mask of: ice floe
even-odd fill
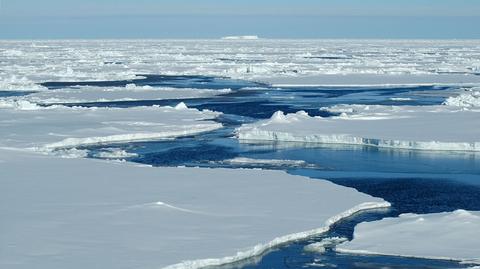
[[[147,140],[169,139],[181,136],[191,135],[214,130],[222,127],[222,124],[213,121],[220,113],[205,110],[189,109],[183,103],[176,107],[164,107],[154,106],[150,107],[118,108],[94,108],[57,106],[43,107],[24,101],[15,101],[9,102],[2,100],[0,104],[0,146],[20,148],[27,148],[49,151],[60,148],[70,148],[85,145]]]
[[[339,114],[339,116],[330,118],[312,117],[302,111],[286,115],[280,111],[275,113],[270,119],[244,125],[237,129],[237,137],[242,140],[262,140],[316,143],[349,144],[408,149],[435,150],[480,151],[480,110],[442,105],[436,106],[407,106],[357,105],[339,105],[323,109]]]
[[[342,243],[348,241],[348,239],[343,237],[330,237],[324,239],[319,242],[310,244],[304,247],[304,250],[310,252],[314,252],[321,253],[325,252],[326,248],[335,248],[336,246],[337,245]]]
[[[116,148],[108,148],[94,154],[95,157],[105,159],[121,159],[130,158],[138,156],[136,153],[130,153],[122,149]]]
[[[389,218],[378,221],[363,223],[359,224],[355,229],[353,241],[347,242],[341,245],[337,246],[337,251],[362,254],[377,254],[403,256],[458,260],[468,262],[480,263],[480,212],[458,210],[450,213],[441,213],[420,215],[414,214],[403,214],[396,218]]]
[[[225,160],[221,162],[233,165],[255,166],[257,165],[261,166],[282,167],[315,167],[315,165],[310,164],[302,160],[298,160],[276,159],[258,159],[242,157],[236,157],[236,158]]]
[[[325,181],[289,175],[281,171],[183,168],[157,168],[88,159],[70,159],[13,150],[0,149],[0,184],[0,217],[2,221],[2,239],[0,245],[0,267],[31,268],[145,268],[194,268],[231,262],[259,254],[279,244],[324,232],[336,221],[361,210],[389,206],[383,200]]]
[[[205,89],[191,89],[185,88],[181,89],[175,88],[155,88],[148,86],[136,86],[133,84],[128,84],[127,87],[90,87],[86,86],[73,88],[42,91],[23,96],[21,100],[26,100],[37,104],[78,103],[105,102],[122,101],[156,100],[173,99],[205,98],[227,93],[231,91],[230,89],[213,90]]]

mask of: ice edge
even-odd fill
[[[240,127],[237,131],[236,135],[239,140],[279,141],[286,142],[318,143],[329,144],[337,144],[358,145],[371,146],[383,148],[390,148],[416,150],[445,151],[471,151],[476,152],[480,151],[480,142],[450,142],[428,141],[407,141],[387,139],[367,138],[339,134],[337,135],[324,135],[320,134],[308,135],[303,137],[284,132],[266,131],[253,128],[249,130],[244,127]]]
[[[212,131],[219,129],[223,127],[223,125],[219,123],[203,126],[190,126],[195,128],[189,130],[185,128],[184,130],[172,131],[157,132],[149,133],[138,133],[115,135],[94,137],[76,138],[68,138],[63,140],[59,142],[51,143],[39,148],[33,148],[39,150],[45,149],[49,150],[61,148],[69,148],[79,146],[114,143],[129,142],[133,142],[148,141],[160,139],[172,139],[176,138],[190,135],[194,135],[204,133]]]
[[[337,246],[335,250],[336,252],[348,254],[361,255],[367,255],[388,256],[402,257],[409,258],[419,258],[424,259],[439,260],[454,261],[466,264],[471,264],[480,265],[480,259],[461,259],[449,257],[436,256],[432,256],[410,255],[405,255],[390,253],[392,254],[371,251],[361,250],[352,250],[344,249],[340,247]]]
[[[331,218],[326,221],[326,226],[308,231],[296,233],[278,237],[265,244],[259,244],[248,250],[240,252],[233,256],[215,259],[204,259],[188,261],[184,261],[180,263],[167,266],[162,269],[196,269],[208,266],[217,266],[241,261],[252,257],[259,256],[271,249],[277,246],[290,242],[306,238],[327,232],[333,224],[343,219],[351,216],[362,211],[376,209],[387,208],[391,206],[390,202],[383,201],[385,202],[368,202],[360,204]]]

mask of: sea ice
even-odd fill
[[[447,100],[443,104],[450,106],[462,107],[471,108],[480,108],[480,88],[473,88],[466,92],[454,97],[453,96],[446,99]]]
[[[280,111],[275,113],[270,119],[243,125],[236,130],[239,140],[259,140],[319,143],[352,144],[396,148],[430,150],[480,151],[480,110],[449,106],[445,105],[439,106],[407,106],[355,105],[339,105],[324,109],[333,112],[340,113],[340,116],[327,118],[317,117],[312,117],[302,111],[286,115]]]
[[[213,121],[220,113],[205,110],[189,109],[183,104],[181,109],[170,107],[160,107],[156,106],[148,107],[120,108],[91,108],[58,106],[40,107],[27,101],[14,101],[8,102],[0,99],[0,147],[29,148],[39,150],[51,150],[61,148],[70,148],[83,145],[134,141],[143,140],[169,139],[181,136],[196,134],[214,130],[222,127],[222,125]]]
[[[73,103],[106,102],[119,101],[159,100],[172,99],[205,98],[227,93],[231,91],[230,89],[212,90],[207,89],[169,88],[156,88],[144,86],[137,86],[129,84],[127,87],[78,87],[71,89],[62,89],[43,91],[30,94],[21,98],[22,100],[26,100],[33,103],[42,104]]]
[[[403,256],[420,257],[458,260],[468,262],[480,263],[480,212],[458,210],[453,212],[420,215],[414,214],[403,214],[396,218],[389,218],[378,221],[362,223],[356,226],[353,241],[343,243],[342,245],[337,246],[337,251],[343,252],[363,254],[377,254]]]
[[[109,149],[105,149],[99,152],[94,154],[95,157],[105,159],[121,159],[135,157],[139,156],[135,153],[130,153],[124,150],[117,148],[107,148]]]
[[[275,159],[258,159],[242,157],[236,157],[236,158],[225,160],[221,162],[234,165],[263,165],[267,166],[290,167],[313,167],[316,165],[309,164],[306,162],[302,160],[297,160]]]
[[[331,238],[326,238],[322,240],[319,242],[310,244],[304,247],[304,250],[310,252],[316,252],[321,253],[325,252],[325,251],[327,247],[333,248],[337,245],[348,241],[348,239],[343,237],[329,237]]]
[[[237,40],[105,40],[89,41],[85,40],[67,41],[0,41],[0,90],[38,90],[42,88],[37,83],[53,81],[119,80],[132,79],[133,84],[138,74],[199,75],[227,76],[237,78],[269,82],[275,84],[314,84],[319,85],[336,84],[363,84],[447,84],[480,83],[480,61],[480,42],[476,40],[452,40],[448,41],[430,40],[280,40],[259,39],[249,43],[237,36]]]
[[[335,221],[361,210],[389,206],[383,200],[322,180],[314,180],[277,171],[236,169],[164,168],[141,166],[133,164],[89,159],[70,159],[0,148],[0,217],[1,221],[0,246],[0,267],[21,269],[108,268],[192,268],[231,262],[259,254],[279,244],[324,232]]]

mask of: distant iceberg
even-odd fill
[[[258,40],[259,38],[258,36],[254,35],[246,35],[242,36],[227,36],[221,38],[224,40]]]

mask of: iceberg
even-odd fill
[[[355,229],[353,241],[347,242],[337,246],[336,250],[340,252],[363,254],[374,254],[443,259],[456,260],[471,263],[480,263],[480,212],[460,210],[452,212],[418,215],[416,214],[403,214],[396,218],[389,218],[378,221],[363,223],[359,224]]]
[[[389,206],[386,201],[322,180],[315,180],[278,171],[237,169],[161,168],[125,163],[88,159],[69,159],[23,151],[0,148],[0,185],[0,217],[2,221],[2,230],[0,243],[0,267],[52,269],[69,268],[196,268],[233,262],[258,255],[280,244],[325,232],[333,223],[358,211]]]
[[[221,38],[224,40],[255,40],[259,39],[259,37],[255,35],[246,35],[242,36],[227,36]]]

